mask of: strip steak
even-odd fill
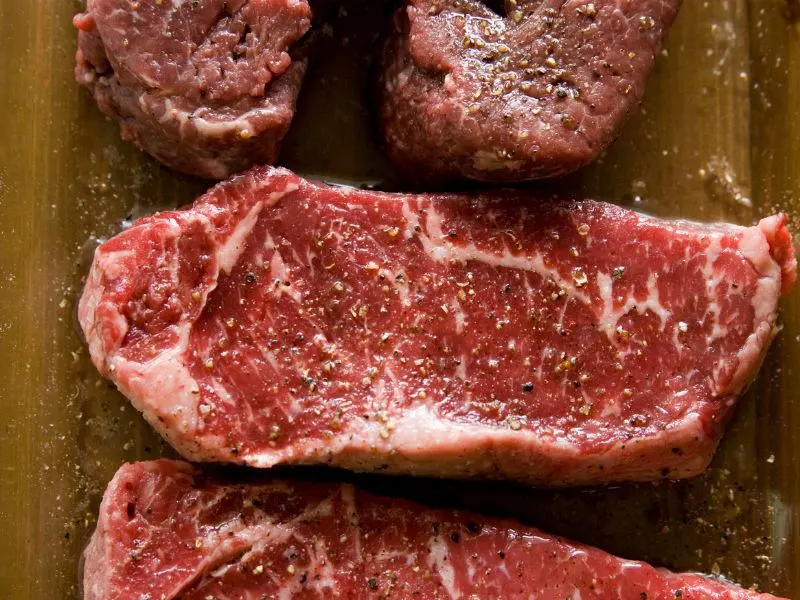
[[[656,600],[734,600],[775,598],[696,574],[675,574],[544,533],[510,520],[493,519],[450,510],[429,510],[406,501],[376,497],[347,485],[269,480],[245,484],[209,478],[186,463],[164,460],[125,465],[119,470],[105,493],[96,530],[85,553],[84,600],[139,600],[143,598],[192,600],[258,598],[396,598],[443,599],[535,597],[539,600],[641,599]]]
[[[416,178],[454,179],[463,177],[486,181],[521,181],[555,176],[574,171],[594,160],[609,145],[634,107],[641,101],[653,63],[682,0],[507,0],[501,15],[479,0],[409,0],[397,16],[394,31],[385,49],[382,91],[382,120],[390,156],[403,171]]]
[[[270,467],[280,463],[326,463],[354,469],[438,476],[508,478],[536,484],[561,485],[693,476],[707,467],[737,397],[754,376],[775,333],[777,300],[794,285],[796,264],[785,215],[769,216],[753,227],[660,220],[597,201],[550,198],[512,190],[472,196],[389,194],[333,187],[306,181],[285,169],[258,168],[215,187],[188,209],[145,217],[98,248],[78,310],[94,363],[186,458]]]
[[[310,28],[310,10],[306,0],[167,0],[163,1],[125,0],[88,0],[86,12],[76,16],[74,22],[79,31],[76,78],[91,91],[102,111],[120,122],[123,137],[177,171],[208,178],[221,179],[256,164],[273,163],[277,157],[280,143],[289,127],[307,62],[303,56],[292,57],[292,49]]]

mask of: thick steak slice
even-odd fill
[[[495,519],[449,510],[429,510],[406,501],[372,496],[349,485],[267,480],[255,483],[236,483],[208,478],[186,463],[162,460],[125,465],[119,470],[104,495],[96,530],[85,554],[84,582],[85,600],[140,600],[144,598],[193,600],[259,598],[350,599],[387,598],[454,599],[481,598],[535,598],[539,600],[641,600],[697,600],[775,598],[696,574],[675,574],[544,533],[510,520]]]
[[[281,141],[293,117],[296,98],[306,69],[305,57],[291,57],[292,48],[310,28],[310,10],[306,0],[88,0],[86,12],[75,17],[74,22],[79,31],[76,74],[78,82],[90,89],[102,111],[120,122],[123,136],[173,169],[202,177],[221,179],[256,164],[275,162]]]
[[[785,215],[770,216],[753,227],[664,221],[589,200],[559,200],[510,191],[484,195],[396,195],[324,186],[304,180],[283,169],[259,168],[215,187],[189,209],[146,217],[98,248],[78,312],[95,364],[185,457],[196,460],[237,462],[264,468],[281,463],[328,463],[354,469],[446,476],[505,477],[537,484],[558,485],[692,476],[706,468],[737,397],[753,377],[776,330],[776,308],[781,291],[788,292],[795,281],[795,257]]]
[[[384,51],[382,121],[391,158],[406,172],[417,178],[468,178],[486,181],[521,181],[556,176],[576,170],[595,159],[613,139],[625,118],[643,97],[647,77],[682,0],[506,0],[503,15],[492,11],[483,0],[409,0],[396,17],[395,29]]]

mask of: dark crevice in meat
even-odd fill
[[[79,316],[95,363],[186,458],[269,467],[278,464],[330,464],[355,470],[442,476],[508,478],[546,486],[689,477],[707,467],[740,393],[753,378],[776,332],[777,299],[794,286],[796,265],[785,215],[766,217],[756,227],[664,221],[599,202],[550,196],[541,192],[499,191],[468,195],[386,194],[331,187],[306,181],[285,170],[262,167],[214,188],[190,209],[147,217],[99,247],[80,303]]]
[[[485,3],[486,7],[495,15],[501,17],[507,17],[506,4],[506,0],[486,0]]]
[[[233,56],[234,60],[239,60],[246,55],[247,51],[247,47],[248,37],[252,32],[249,24],[245,26],[245,27],[241,33],[239,39],[239,44],[234,48],[233,52]]]
[[[694,573],[673,573],[638,561],[622,559],[597,549],[540,531],[510,519],[491,518],[449,509],[431,509],[400,499],[376,496],[347,484],[258,478],[246,483],[206,476],[187,463],[164,460],[123,465],[104,493],[96,530],[85,552],[83,576],[85,600],[199,600],[297,598],[312,600],[344,599],[437,598],[631,600],[779,600],[773,596],[741,588],[731,582]],[[133,483],[139,495],[161,490],[150,519],[129,521],[120,518],[120,504],[128,500],[122,482]],[[230,512],[212,519],[201,516],[202,507],[221,502],[230,507]],[[247,515],[247,524],[232,524],[230,516]],[[228,554],[225,545],[245,547],[247,551]],[[229,560],[219,562],[221,551]]]

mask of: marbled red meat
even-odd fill
[[[574,171],[595,159],[615,138],[623,122],[643,97],[646,81],[668,30],[680,6],[681,0],[573,0],[409,0],[398,14],[394,31],[384,51],[381,112],[390,157],[406,174],[418,179],[454,179],[463,177],[486,181],[521,181],[555,176]]]
[[[306,0],[88,0],[86,11],[73,20],[79,31],[76,79],[91,91],[102,112],[118,120],[124,137],[171,168],[190,174],[219,180],[253,165],[275,162],[281,141],[290,126],[307,61],[302,54],[293,56],[298,42],[310,28],[310,10]]]
[[[80,303],[79,316],[95,364],[186,458],[267,467],[282,463],[325,463],[353,469],[440,476],[506,478],[547,486],[688,477],[706,469],[738,396],[754,376],[775,333],[778,299],[795,284],[795,257],[784,214],[767,217],[754,227],[659,220],[608,204],[509,191],[460,196],[389,194],[333,187],[306,181],[283,169],[259,168],[213,188],[189,209],[145,217],[99,247]]]
[[[429,510],[405,501],[373,496],[349,485],[267,480],[262,482],[236,483],[207,477],[186,463],[165,460],[124,465],[117,473],[104,495],[96,530],[85,553],[84,600],[196,600],[378,598],[458,599],[533,598],[540,600],[676,600],[738,600],[775,598],[696,574],[671,573],[554,536],[510,520],[492,519],[453,510]]]

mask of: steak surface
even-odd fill
[[[430,510],[406,501],[373,496],[349,485],[267,480],[254,483],[235,483],[209,478],[186,463],[162,460],[125,465],[119,470],[104,495],[96,530],[85,553],[84,592],[85,600],[139,600],[143,598],[191,600],[261,598],[376,598],[462,599],[473,598],[535,598],[539,600],[617,599],[624,600],[698,600],[774,598],[696,574],[675,574],[541,532],[513,521],[489,518],[451,510]]]
[[[452,179],[464,177],[484,181],[521,181],[555,176],[574,171],[595,159],[612,141],[626,117],[643,97],[646,79],[682,0],[508,0],[498,14],[489,7],[504,3],[475,0],[409,0],[397,16],[394,31],[386,46],[383,59],[382,120],[390,156],[401,169],[415,178]]]
[[[292,57],[293,48],[310,28],[310,10],[306,0],[168,0],[162,1],[88,0],[86,12],[76,16],[74,22],[79,31],[76,79],[91,91],[102,112],[120,121],[123,137],[175,170],[207,178],[220,179],[256,164],[275,162],[281,141],[289,128],[307,62],[303,55]]]
[[[545,486],[689,477],[706,469],[737,397],[754,376],[775,333],[777,300],[794,285],[796,262],[785,215],[769,216],[753,227],[660,220],[596,201],[552,198],[512,190],[479,195],[401,195],[332,187],[303,180],[285,169],[260,167],[217,186],[187,209],[145,217],[99,247],[78,308],[93,361],[185,458],[269,467],[281,463],[326,463],[356,470],[454,477],[508,478]]]

